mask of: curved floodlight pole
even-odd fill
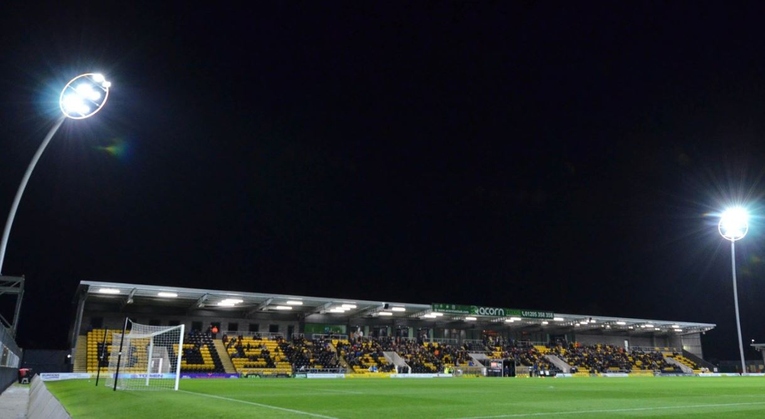
[[[722,214],[718,227],[719,232],[723,237],[731,242],[731,253],[732,275],[735,311],[738,336],[738,341],[741,364],[741,374],[744,375],[746,371],[740,320],[737,290],[737,284],[735,254],[735,242],[743,238],[748,233],[748,215],[744,209],[740,208],[731,208]]]
[[[13,222],[21,199],[29,179],[38,161],[53,137],[63,123],[65,119],[85,119],[97,113],[107,101],[110,84],[100,73],[86,73],[72,79],[63,89],[59,98],[59,105],[63,114],[55,123],[34,155],[25,173],[15,197],[3,231],[2,241],[0,241],[0,274],[1,276],[8,241]]]
[[[0,274],[1,274],[5,256],[8,239],[18,206],[29,179],[40,157],[43,153],[48,144],[66,118],[66,116],[61,116],[48,133],[33,157],[26,171],[16,194],[3,231],[2,242],[0,242]]]

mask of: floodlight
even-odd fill
[[[73,119],[85,119],[95,114],[103,107],[107,100],[111,83],[105,80],[103,74],[93,73],[87,73],[76,77],[67,84],[62,91],[59,100],[61,110],[66,117]]]
[[[395,306],[391,308],[392,311],[397,312],[405,312],[406,310],[406,308],[404,307]]]
[[[119,294],[120,292],[120,290],[115,288],[101,288],[97,291],[100,293],[107,294]]]
[[[734,207],[728,209],[722,213],[718,226],[718,229],[721,235],[727,240],[734,241],[742,239],[748,233],[748,213],[744,208],[738,207]]]
[[[174,298],[178,296],[178,294],[173,292],[159,292],[157,295],[160,297]]]
[[[243,302],[244,301],[240,299],[228,298],[217,303],[218,306],[227,307],[233,307]]]
[[[465,317],[465,320],[468,321],[476,321],[477,319],[478,318],[471,316]]]
[[[241,299],[228,298],[221,301],[224,302],[228,302],[234,304],[238,304],[243,302],[243,300]]]

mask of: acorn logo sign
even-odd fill
[[[485,307],[475,306],[471,306],[471,314],[481,315],[486,316],[496,316],[500,317],[505,316],[505,309],[501,308]]]

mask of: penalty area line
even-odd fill
[[[706,404],[678,406],[665,406],[637,408],[609,409],[586,410],[551,412],[545,412],[523,413],[485,416],[480,416],[462,417],[456,419],[493,419],[514,418],[535,417],[584,414],[611,413],[621,413],[647,411],[653,411],[679,409],[690,409],[723,407],[749,406],[754,405],[763,405],[765,402],[747,402],[743,403]]]
[[[253,402],[230,398],[226,397],[194,392],[183,390],[177,390],[180,392],[222,400],[250,405],[264,408],[282,411],[319,418],[330,419],[339,419],[334,417],[309,412],[286,408]]]

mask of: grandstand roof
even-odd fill
[[[189,288],[109,282],[81,281],[77,295],[91,303],[97,303],[119,312],[128,305],[154,308],[158,311],[170,308],[181,309],[191,312],[198,310],[213,311],[233,317],[249,317],[258,313],[286,314],[305,318],[308,323],[313,315],[326,315],[335,317],[339,320],[383,318],[405,321],[420,321],[432,323],[438,327],[456,323],[504,326],[515,328],[545,328],[552,332],[570,330],[605,334],[623,332],[630,334],[687,334],[705,332],[714,328],[716,324],[559,313],[489,308],[448,304],[428,304],[382,301],[372,301],[338,297],[332,298]],[[481,308],[470,313],[447,308]],[[487,311],[491,314],[479,314]]]

